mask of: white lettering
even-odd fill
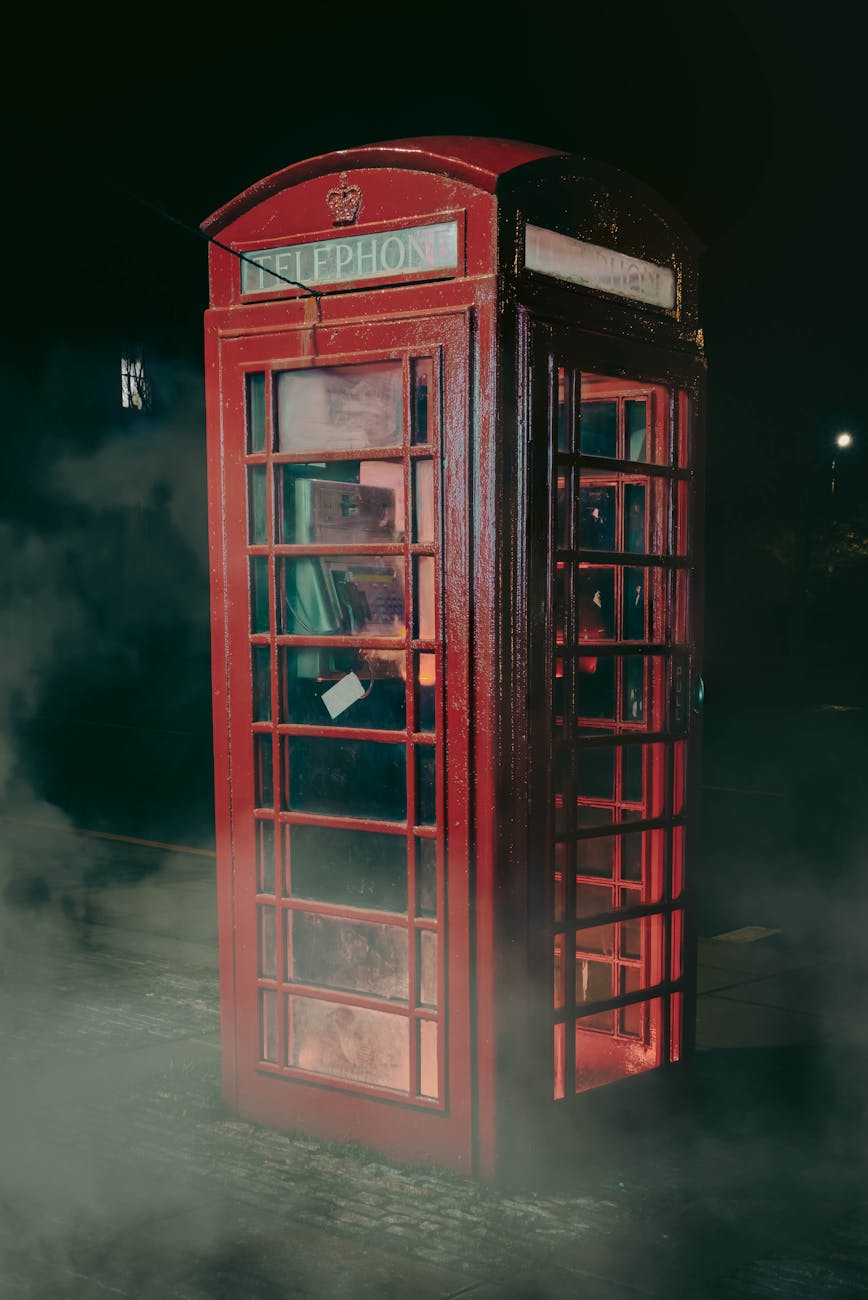
[[[360,238],[357,248],[357,272],[360,277],[364,274],[363,261],[368,258],[370,268],[368,273],[372,275],[376,274],[377,268],[377,245],[376,241],[373,237],[370,242],[370,252],[366,254],[363,248],[363,242]]]
[[[420,268],[430,267],[432,263],[430,252],[430,244],[426,248],[416,236],[416,232],[412,231],[408,232],[407,240],[408,244],[408,268],[412,269],[414,253],[416,257],[416,266]]]
[[[383,268],[390,271],[397,271],[403,266],[406,254],[406,250],[402,241],[397,236],[393,235],[384,240],[380,252],[380,258]],[[397,250],[397,260],[390,261],[387,257],[387,250],[394,245]]]
[[[335,244],[336,264],[336,278],[340,279],[343,275],[343,269],[352,262],[353,252],[352,247],[346,243]]]
[[[286,250],[280,252],[275,258],[275,271],[280,275],[286,279],[291,279],[295,278],[292,273],[292,250]]]
[[[319,244],[314,246],[313,252],[314,262],[313,279],[316,281],[326,278],[325,273],[325,269],[329,252],[329,245],[325,244]]]

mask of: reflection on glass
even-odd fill
[[[265,377],[264,373],[250,373],[246,377],[247,421],[247,445],[248,453],[255,454],[264,452],[266,448],[266,430]]]
[[[621,865],[621,879],[639,882],[642,880],[643,840],[643,832],[625,835],[621,837],[622,852]]]
[[[435,1009],[438,1004],[438,942],[436,933],[429,931],[418,931],[418,941],[417,960],[419,991],[418,996],[419,1005]]]
[[[320,826],[295,825],[290,828],[290,844],[288,886],[292,895],[329,903],[406,914],[408,894],[406,841],[404,836]]]
[[[641,641],[646,639],[645,603],[645,570],[640,568],[625,567],[623,571],[623,639]]]
[[[257,879],[259,892],[272,895],[275,891],[275,842],[274,823],[270,820],[259,820],[255,823],[257,843]]]
[[[269,631],[269,579],[268,556],[255,556],[250,559],[250,590],[251,632],[260,633]]]
[[[405,628],[403,558],[399,556],[305,556],[298,558],[284,558],[279,562],[278,577],[282,631],[290,634],[331,635],[402,636]]]
[[[566,907],[566,883],[569,866],[568,846],[561,842],[554,845],[554,880],[553,903],[553,919],[555,923],[563,921],[565,917]]]
[[[273,758],[272,737],[270,733],[258,733],[253,736],[254,744],[254,780],[255,788],[254,793],[255,805],[260,808],[269,808],[274,806]]]
[[[433,641],[436,635],[435,614],[435,559],[429,556],[414,556],[414,586],[415,598],[414,621],[414,636],[420,640]]]
[[[616,549],[616,487],[611,484],[582,483],[579,490],[579,544],[581,549],[587,550],[611,551]]]
[[[646,399],[629,399],[624,402],[625,425],[627,452],[627,459],[644,461],[648,459],[647,446]]]
[[[277,488],[277,538],[281,543],[350,545],[400,542],[404,534],[404,471],[400,460],[348,460],[314,464],[283,464],[275,467]]]
[[[419,1079],[419,1091],[421,1096],[436,1099],[438,1095],[438,1069],[437,1022],[421,1019],[418,1023]]]
[[[302,983],[406,1002],[408,994],[408,932],[403,926],[356,921],[295,911],[292,915],[292,969],[288,974],[290,978]]]
[[[280,372],[276,377],[276,404],[279,452],[297,452],[388,447],[400,445],[403,435],[402,366],[400,360],[333,367],[324,367]]]
[[[267,465],[250,465],[248,469],[248,516],[249,540],[252,545],[264,545],[268,541],[267,494]]]
[[[290,1001],[290,1064],[300,1069],[406,1092],[409,1087],[409,1046],[407,1022],[404,1016],[301,997],[291,997]]]
[[[613,897],[612,888],[606,885],[590,884],[581,881],[577,883],[576,912],[577,918],[582,919],[590,918],[613,911]],[[599,947],[592,947],[592,951],[602,951],[607,950]],[[583,942],[582,947],[588,947]]]
[[[422,826],[436,824],[436,751],[434,746],[426,745],[417,745],[415,750],[416,754],[416,824]]]
[[[643,1003],[633,1003],[621,1009],[620,1014],[620,1032],[625,1035],[633,1037],[640,1037],[642,1032],[642,1025]],[[621,967],[621,994],[626,995],[639,992],[641,987],[641,973],[636,967]]]
[[[580,451],[584,454],[614,458],[617,454],[617,401],[581,401],[580,437]]]
[[[400,730],[406,726],[406,658],[404,652],[367,649],[307,647],[299,649],[281,646],[278,651],[280,708],[280,721],[308,725]],[[365,693],[333,716],[321,697],[353,673]]]
[[[428,443],[431,439],[431,424],[433,385],[433,358],[413,358],[410,363],[411,373],[411,409],[412,443],[416,445]]]
[[[566,991],[565,950],[565,937],[557,934],[554,939],[553,950],[554,983],[553,994],[554,1006],[556,1010],[562,1008],[565,1004]]]
[[[432,839],[416,837],[415,842],[416,855],[415,874],[416,914],[421,917],[437,917],[436,841]]]
[[[283,738],[284,754],[288,761],[288,773],[284,775],[283,792],[284,806],[295,810],[345,816],[403,821],[406,817],[406,751],[404,745],[371,741],[296,736]]]
[[[433,460],[425,458],[413,461],[413,473],[414,487],[413,540],[418,543],[433,544],[435,540],[434,468]]]
[[[622,702],[623,718],[624,722],[637,723],[642,722],[645,716],[644,703],[644,659],[633,656],[623,658],[623,698]]]
[[[631,552],[645,552],[647,548],[646,533],[646,486],[642,484],[626,484],[625,489],[625,550]]]
[[[557,646],[566,644],[568,629],[567,615],[569,606],[569,582],[568,571],[564,562],[560,562],[556,565],[553,583],[553,612],[555,628],[555,639]]]
[[[642,944],[642,930],[644,922],[640,917],[632,920],[624,922],[620,926],[620,944],[621,956],[637,960],[641,958]],[[625,905],[632,905],[638,900],[637,891],[630,891],[630,896],[625,895]]]
[[[252,716],[254,722],[271,722],[271,700],[270,647],[266,646],[254,645],[252,649],[252,684],[253,706]]]
[[[605,568],[580,565],[578,572],[578,606],[579,640],[613,639],[615,635],[615,570],[610,567]]]
[[[431,733],[435,732],[436,663],[436,657],[434,653],[416,652],[414,656],[416,691],[416,731]]]
[[[596,719],[615,720],[615,661],[611,656],[591,659],[583,658],[578,660],[576,682],[576,709],[579,719]]]

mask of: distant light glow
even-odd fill
[[[848,432],[841,432],[836,437],[835,441],[838,448],[846,448],[851,446],[853,441],[852,435]]]

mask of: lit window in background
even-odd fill
[[[150,385],[144,373],[142,360],[122,357],[121,362],[121,398],[123,407],[141,411],[147,409],[150,405]]]

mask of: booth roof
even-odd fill
[[[260,180],[224,205],[203,222],[201,228],[207,235],[214,235],[242,214],[272,195],[320,175],[367,168],[383,167],[413,169],[451,177],[474,185],[480,189],[494,192],[502,175],[528,163],[547,157],[563,156],[563,151],[505,139],[456,136],[429,136],[380,143],[336,151],[292,164]]]

